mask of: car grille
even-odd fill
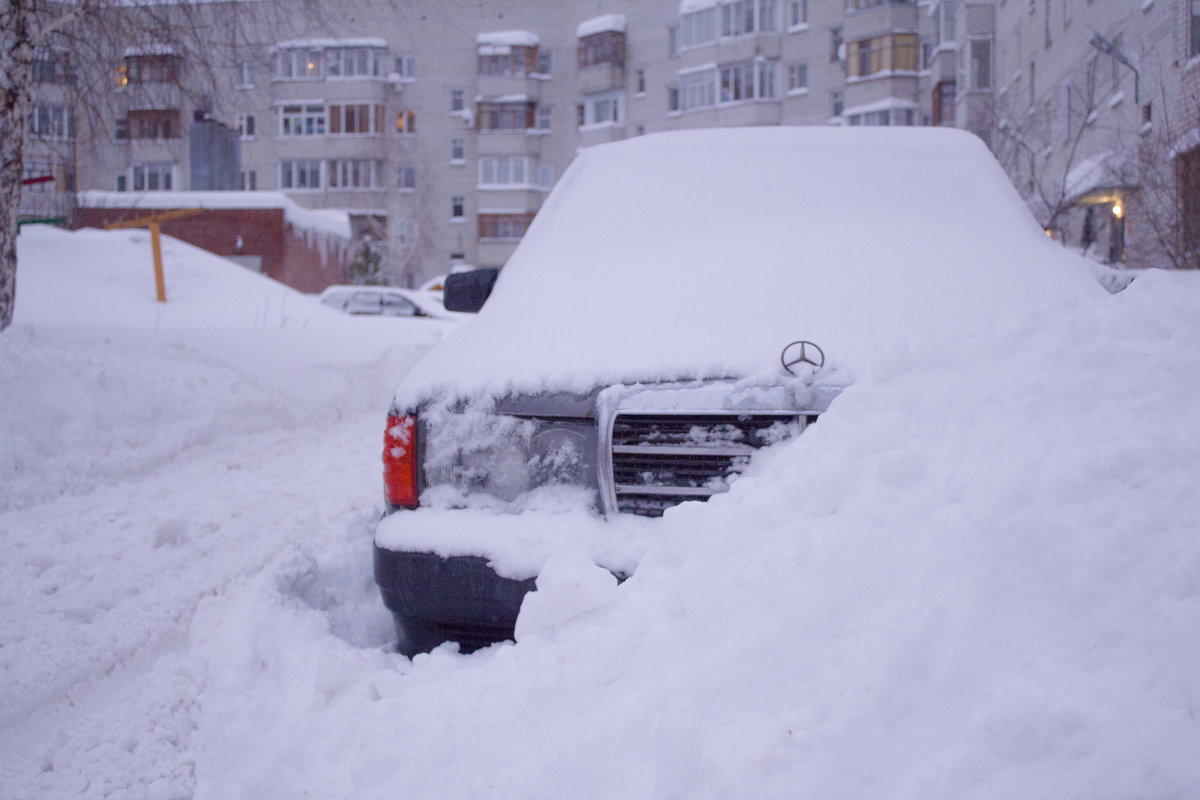
[[[727,489],[730,477],[741,471],[758,448],[798,433],[803,428],[804,416],[794,414],[752,414],[618,413],[614,419],[611,436],[612,484],[618,511],[658,517],[668,508],[686,500],[703,500]]]

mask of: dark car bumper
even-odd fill
[[[476,556],[457,556],[445,558],[432,553],[391,551],[376,546],[374,552],[374,574],[385,604],[396,618],[401,650],[409,654],[430,649],[444,641],[457,641],[465,652],[513,637],[516,620],[524,595],[535,588],[535,579],[515,580],[499,576],[484,558]]]

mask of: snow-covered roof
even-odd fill
[[[578,24],[576,36],[580,38],[604,32],[626,32],[626,18],[624,14],[613,13],[595,17]]]
[[[387,48],[386,39],[374,37],[357,37],[355,38],[310,38],[289,40],[275,44],[272,50],[298,49],[300,48],[315,49],[356,47]]]
[[[528,102],[532,99],[526,94],[507,94],[509,95],[488,96],[476,95],[476,102],[491,103],[513,103]]]
[[[483,46],[517,46],[536,47],[541,43],[538,35],[529,31],[515,30],[488,32],[478,34],[476,38],[477,44]]]
[[[880,342],[896,336],[958,335],[1039,303],[1101,291],[1081,259],[1048,240],[981,139],[957,129],[756,127],[665,132],[585,149],[560,178],[510,260],[476,323],[438,347],[410,373],[398,396],[402,404],[418,401],[449,385],[457,392],[589,390],[596,386],[694,376],[751,376],[776,368],[783,345],[800,338],[816,341],[834,363],[862,364]],[[900,186],[923,199],[921,203],[863,203],[881,186]]]
[[[1112,150],[1103,150],[1078,162],[1068,171],[1064,180],[1064,198],[1068,200],[1076,200],[1089,193],[1099,189],[1112,188],[1122,183],[1119,177],[1122,158]]]
[[[182,191],[160,192],[112,192],[89,190],[77,194],[78,205],[87,208],[131,208],[164,209],[199,208],[210,209],[283,209],[286,221],[298,228],[348,239],[352,238],[348,211],[338,209],[307,209],[282,193],[261,191]]]
[[[679,11],[680,15],[715,7],[718,4],[716,0],[681,0],[679,7]]]
[[[147,56],[160,55],[177,55],[177,50],[173,45],[162,43],[158,43],[126,48],[123,52],[123,57]]]

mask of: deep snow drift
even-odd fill
[[[195,281],[194,312],[173,327],[169,308],[139,313],[152,288],[145,245],[112,235],[24,231],[17,325],[0,337],[0,532],[4,618],[0,639],[0,797],[395,798],[707,797],[1072,798],[1192,797],[1200,783],[1200,536],[1198,276],[1148,273],[1123,293],[1010,317],[973,338],[901,338],[876,351],[819,423],[798,439],[761,453],[728,495],[667,511],[635,575],[619,587],[577,551],[552,558],[519,620],[520,641],[461,657],[450,645],[410,662],[387,649],[388,620],[370,586],[370,532],[379,503],[378,456],[389,383],[436,337],[422,322],[366,332],[288,297],[288,311],[209,325],[236,296],[249,308],[283,308],[260,283],[232,291],[222,266],[175,243],[167,256]],[[78,303],[111,289],[80,329],[60,307],[87,280]]]

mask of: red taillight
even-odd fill
[[[388,417],[385,433],[383,455],[385,498],[391,506],[414,508],[418,506],[417,468],[417,441],[416,416],[391,413]]]

